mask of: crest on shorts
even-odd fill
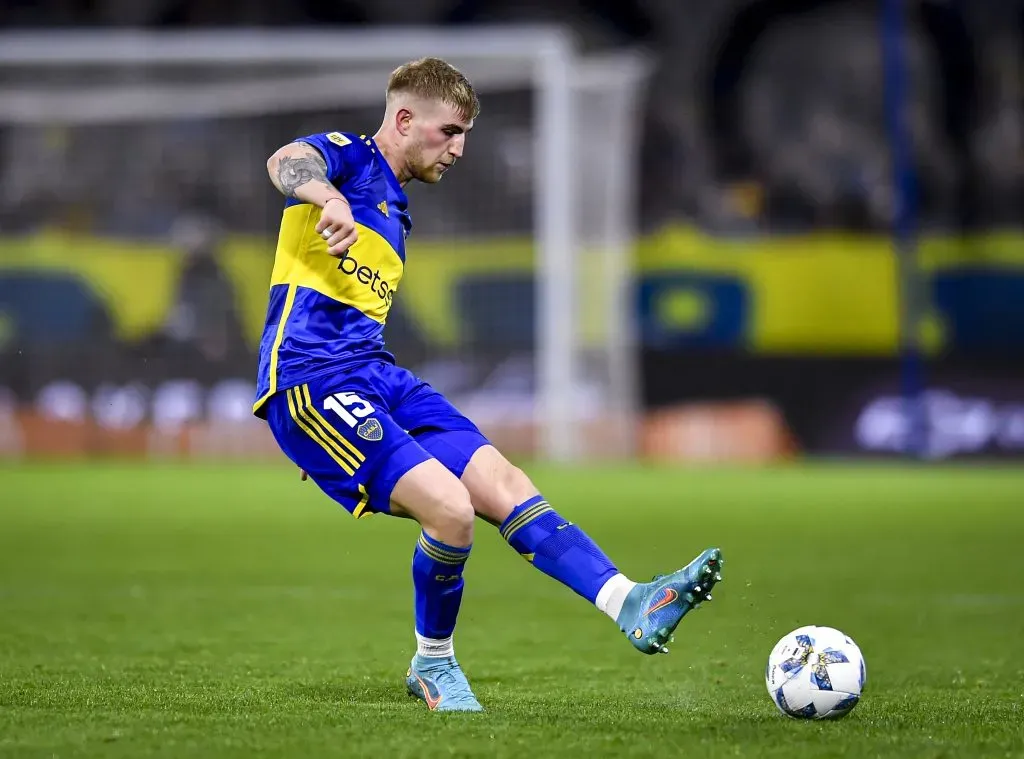
[[[383,437],[383,428],[379,421],[374,418],[367,419],[358,426],[356,431],[358,436],[365,440],[373,442],[380,441]]]

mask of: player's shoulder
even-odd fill
[[[373,163],[372,143],[362,135],[348,132],[328,131],[295,138],[295,142],[308,144],[318,149],[327,161],[332,177],[342,171],[349,176],[368,169]]]
[[[364,136],[353,133],[337,131],[330,131],[306,135],[295,138],[295,142],[308,143],[327,151],[347,154],[348,157],[363,156],[368,156],[372,153],[369,142]]]
[[[360,136],[353,133],[336,131],[330,131],[323,134],[324,139],[339,147],[347,147],[355,149],[364,144],[363,140]]]
[[[344,149],[348,152],[357,153],[370,153],[370,144],[368,139],[363,135],[348,132],[336,131],[330,131],[297,138],[298,141],[308,141],[320,143],[326,146]]]

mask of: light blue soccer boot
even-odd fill
[[[413,657],[406,679],[408,693],[425,702],[431,711],[454,711],[479,712],[484,710],[477,700],[461,668],[454,657],[425,657],[418,654]]]
[[[616,622],[635,647],[644,654],[668,653],[667,643],[671,641],[675,629],[684,616],[703,601],[710,601],[712,587],[722,579],[721,567],[724,562],[719,549],[713,548],[705,551],[685,567],[671,574],[656,576],[651,582],[636,585],[627,596]]]

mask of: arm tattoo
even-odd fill
[[[310,152],[300,156],[284,156],[279,161],[275,183],[283,194],[290,197],[295,197],[294,193],[296,189],[310,182],[319,182],[330,186],[327,177],[327,164],[319,153]]]

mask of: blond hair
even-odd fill
[[[431,57],[427,57],[406,63],[394,70],[389,78],[386,97],[390,100],[395,93],[409,93],[425,99],[441,101],[457,109],[465,121],[474,120],[480,113],[480,103],[471,83],[460,71],[442,59]]]

